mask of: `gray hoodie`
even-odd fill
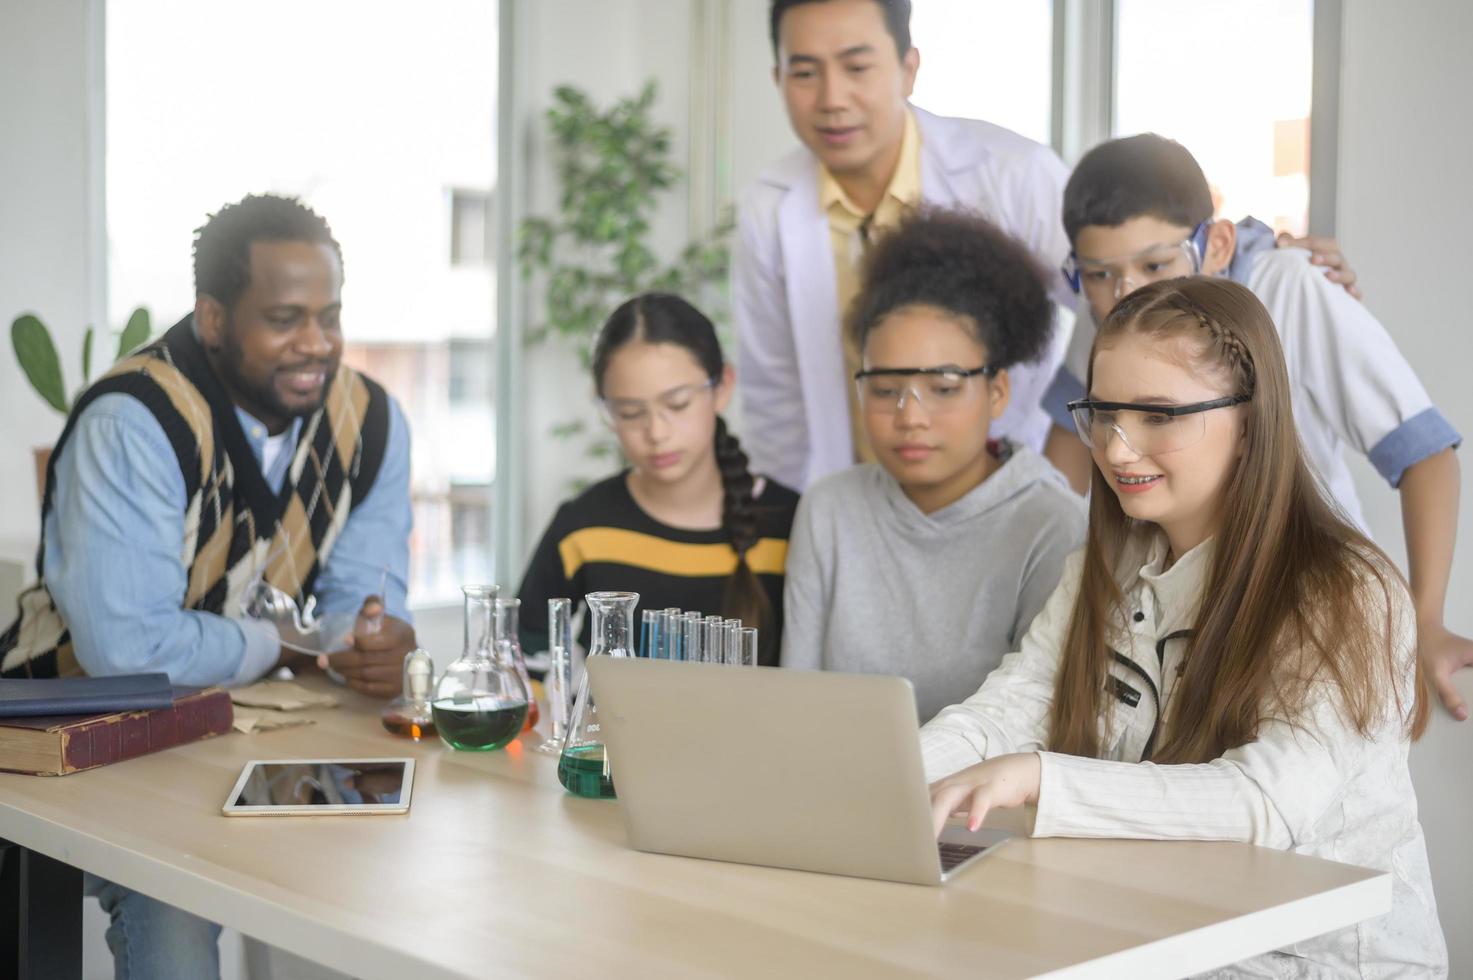
[[[1083,544],[1086,522],[1085,505],[1050,464],[1033,451],[1004,444],[1004,462],[988,479],[955,503],[925,516],[881,466],[871,463],[835,473],[813,485],[801,498],[790,539],[786,568],[785,617],[781,664],[787,667],[901,675],[914,683],[922,724],[946,706],[969,698],[1006,654],[1016,650],[1029,625],[1058,583],[1066,556]]]

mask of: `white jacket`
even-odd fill
[[[765,171],[743,195],[738,208],[739,235],[733,259],[733,293],[744,422],[742,437],[755,469],[801,490],[819,477],[854,464],[854,454],[841,340],[836,278],[828,221],[818,202],[818,160],[801,146]],[[1024,243],[1045,268],[1057,302],[1071,312],[1075,302],[1057,271],[1070,250],[1061,220],[1062,193],[1068,172],[1053,151],[1006,129],[981,121],[940,117],[913,108],[921,136],[921,182],[923,202],[976,210]],[[1063,358],[1073,315],[1061,317],[1050,349],[1040,361],[1011,368],[1012,400],[1005,414],[993,426],[993,433],[1039,451],[1051,423],[1039,405]]]
[[[1153,530],[1135,541],[1120,584],[1129,606],[1129,634],[1119,633],[1113,646],[1125,659],[1112,665],[1113,712],[1102,724],[1104,759],[1090,759],[1045,752],[1056,670],[1081,578],[1082,551],[1070,557],[1059,587],[1032,625],[1018,652],[1008,656],[972,698],[944,710],[921,730],[927,777],[933,781],[981,760],[1015,752],[1039,752],[1043,764],[1034,836],[1238,840],[1393,872],[1393,909],[1382,917],[1237,964],[1223,975],[1275,977],[1446,977],[1447,962],[1407,760],[1409,743],[1394,701],[1371,738],[1364,738],[1344,722],[1329,691],[1298,727],[1276,720],[1262,725],[1257,739],[1200,766],[1140,763],[1165,711],[1174,696],[1185,647],[1183,632],[1194,622],[1213,543],[1195,548],[1164,573],[1165,537]],[[1405,693],[1413,691],[1416,650],[1415,624],[1406,590],[1396,587],[1390,612]],[[1382,605],[1378,588],[1367,583],[1368,601]]]

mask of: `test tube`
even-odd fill
[[[569,598],[548,599],[549,649],[551,661],[544,685],[552,721],[550,737],[537,747],[541,753],[560,754],[572,708],[571,662],[572,656],[571,621],[572,602]]]
[[[662,629],[661,634],[661,659],[672,660],[680,659],[680,624],[682,612],[679,608],[670,607],[662,611],[661,618]]]
[[[647,658],[654,658],[658,634],[658,612],[647,609],[642,611],[641,617],[640,656]]]
[[[743,628],[739,630],[740,638],[740,648],[741,652],[740,665],[754,667],[758,665],[758,645],[759,633],[757,628]]]
[[[727,665],[740,665],[740,631],[742,625],[740,620],[728,618],[723,622],[723,654],[721,662]]]
[[[688,661],[699,661],[701,656],[700,652],[702,628],[702,619],[699,612],[688,612],[683,615],[682,659]]]
[[[720,616],[713,615],[705,617],[704,624],[703,653],[702,658],[703,662],[721,664],[724,660],[723,652],[724,622]]]
[[[650,647],[649,656],[653,659],[663,659],[669,618],[667,610],[658,610],[653,613],[656,625],[654,637]]]

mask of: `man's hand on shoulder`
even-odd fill
[[[319,665],[328,665],[344,676],[348,688],[371,697],[392,698],[401,692],[403,657],[418,645],[413,627],[405,621],[385,614],[382,600],[377,596],[371,596],[363,603],[353,634],[351,647],[343,652],[318,658]]]
[[[1460,722],[1466,720],[1469,714],[1467,705],[1453,683],[1453,675],[1460,670],[1473,667],[1473,641],[1438,625],[1421,625],[1419,629],[1419,651],[1426,671],[1442,703],[1451,716]]]
[[[1277,247],[1296,247],[1311,251],[1311,263],[1324,268],[1327,279],[1344,287],[1351,296],[1359,300],[1363,298],[1357,283],[1357,274],[1349,265],[1336,239],[1325,236],[1307,236],[1296,238],[1284,232],[1279,234],[1276,240]]]

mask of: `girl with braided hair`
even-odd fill
[[[724,357],[712,322],[679,296],[651,292],[628,300],[612,313],[595,339],[591,368],[601,412],[617,439],[630,468],[595,485],[560,507],[536,550],[521,585],[523,642],[538,650],[546,641],[546,598],[607,590],[638,591],[642,609],[676,608],[738,619],[760,630],[759,662],[775,665],[782,622],[783,587],[788,538],[798,497],[793,490],[750,472],[746,454],[721,415],[732,398],[735,373]],[[588,647],[587,623],[581,641]]]
[[[1447,976],[1447,961],[1408,762],[1408,748],[1426,724],[1429,694],[1418,663],[1414,612],[1407,585],[1388,558],[1351,524],[1313,475],[1296,432],[1289,375],[1277,331],[1266,309],[1248,288],[1226,279],[1199,276],[1154,282],[1125,297],[1104,320],[1090,353],[1086,396],[1069,404],[1093,462],[1088,537],[1020,646],[967,702],[948,708],[921,731],[937,829],[955,812],[978,826],[990,808],[1037,803],[1033,836],[1235,840],[1387,870],[1392,878],[1392,909],[1387,915],[1235,965],[1220,976]]]

